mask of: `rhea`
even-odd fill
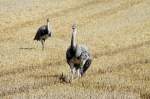
[[[82,77],[90,66],[92,61],[92,58],[90,52],[89,52],[87,47],[82,45],[78,45],[76,42],[77,26],[78,25],[74,24],[72,26],[72,31],[71,44],[69,48],[67,50],[66,55],[67,63],[69,64],[71,71],[71,79],[74,79],[75,76],[73,75],[77,74],[77,77]]]
[[[44,46],[45,40],[49,38],[50,36],[51,38],[52,32],[50,27],[50,23],[48,18],[47,20],[47,25],[43,25],[40,27],[39,28],[34,38],[34,40],[40,41],[42,45],[42,50],[44,50]]]

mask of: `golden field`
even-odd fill
[[[150,0],[0,0],[0,99],[150,99]],[[71,29],[72,23],[77,23],[78,27],[78,31],[77,36],[79,44],[84,44],[88,46],[93,56],[93,61],[85,76],[78,80],[73,81],[71,84],[63,82],[59,79],[62,73],[67,76],[70,69],[65,58],[66,50],[70,43]],[[40,42],[32,41],[39,26],[46,24],[46,19],[49,18],[52,26],[53,32],[52,37],[47,40],[45,44],[45,49],[43,52],[42,50]]]

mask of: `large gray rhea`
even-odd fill
[[[40,41],[42,45],[42,49],[44,50],[44,46],[45,40],[49,38],[50,36],[51,38],[52,33],[50,25],[49,19],[47,19],[47,25],[42,25],[38,30],[34,38],[34,40]]]
[[[72,79],[73,79],[75,74],[77,74],[77,77],[82,77],[90,66],[92,61],[92,59],[87,47],[82,45],[78,45],[76,42],[77,26],[78,25],[74,24],[73,23],[72,30],[71,44],[70,46],[67,50],[66,55],[67,63],[69,64],[71,71]]]

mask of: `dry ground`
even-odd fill
[[[0,98],[3,99],[74,99],[144,99],[150,99],[150,0],[0,0]],[[78,43],[85,43],[90,49],[94,58],[92,65],[84,77],[70,84],[64,83],[59,80],[61,73],[68,74],[69,68],[65,59],[65,52],[70,43],[71,26],[74,21],[78,24]],[[46,41],[46,47],[44,51],[41,50],[41,45],[33,40],[35,34],[39,26],[46,23],[46,18],[50,18],[54,33],[50,39]]]

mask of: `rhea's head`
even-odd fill
[[[72,26],[72,28],[73,30],[77,28],[77,24],[74,23]]]

